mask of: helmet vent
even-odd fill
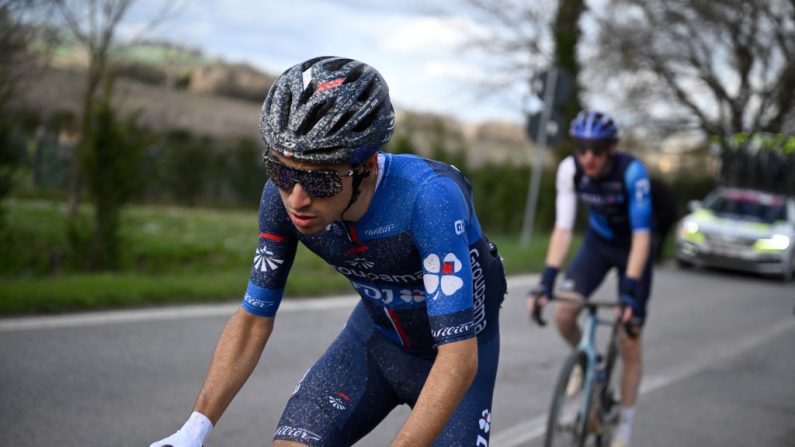
[[[360,94],[357,98],[357,101],[362,102],[362,101],[366,101],[371,98],[376,87],[376,83],[372,80],[367,86]]]
[[[376,107],[362,119],[360,120],[352,130],[353,131],[358,133],[366,130],[371,127],[371,126],[377,118],[379,114],[380,107]]]
[[[336,59],[326,63],[324,68],[329,71],[338,71],[348,63],[352,62],[352,59]]]
[[[351,119],[355,113],[354,111],[348,111],[340,117],[329,132],[331,134],[335,134],[340,131],[341,128],[348,124]]]
[[[277,129],[282,130],[287,128],[289,122],[291,107],[289,106],[292,102],[292,93],[288,88],[285,92],[285,99],[283,103],[287,106],[276,107],[273,103],[271,106],[271,111],[275,108],[280,111],[278,118]]]
[[[330,100],[314,106],[310,109],[296,133],[300,135],[305,135],[315,127],[320,120],[324,118],[327,114],[336,104],[336,98],[331,98]]]
[[[350,73],[346,78],[345,83],[352,83],[359,79],[362,75],[364,72],[364,66],[362,65],[357,65]]]

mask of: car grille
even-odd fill
[[[757,240],[756,238],[733,236],[720,233],[705,233],[706,242],[713,246],[718,246],[740,248],[746,248],[753,247]]]

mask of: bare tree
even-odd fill
[[[639,117],[650,118],[666,131],[678,129],[697,129],[726,141],[737,132],[782,132],[795,113],[795,0],[726,0],[704,1],[680,0],[611,0],[600,20],[599,52],[589,65],[595,68],[593,75],[606,85],[623,92]]]
[[[101,89],[101,85],[108,80],[113,45],[117,44],[117,28],[137,0],[57,0],[61,18],[72,36],[86,53],[87,61],[86,79],[82,102],[80,140],[76,146],[77,152],[70,183],[69,215],[74,217],[79,203],[84,180],[81,160],[85,149],[85,145],[92,133],[92,122],[98,97],[104,91],[113,92]],[[173,8],[174,2],[167,1],[149,23],[148,28],[152,28],[166,17],[167,13]]]
[[[580,89],[577,80],[580,70],[580,66],[577,54],[581,35],[580,19],[587,10],[586,0],[547,0],[535,1],[513,0],[457,0],[462,7],[456,11],[463,11],[489,32],[466,42],[466,48],[478,51],[484,55],[491,65],[488,78],[483,80],[481,87],[482,94],[492,95],[519,90],[529,91],[530,84],[538,75],[554,66],[565,69],[575,81],[572,87],[572,93],[564,104],[557,107],[565,122],[571,121],[581,108]],[[528,105],[514,103],[520,113]],[[562,146],[558,152],[559,157],[567,149]]]
[[[134,182],[141,149],[134,120],[125,123],[119,120],[112,107],[114,84],[111,73],[112,54],[118,45],[116,37],[118,27],[137,0],[57,0],[61,19],[73,38],[85,52],[87,61],[86,81],[82,99],[82,108],[79,140],[75,147],[75,158],[70,182],[69,219],[68,231],[70,240],[77,245],[76,249],[87,249],[87,266],[92,269],[114,268],[118,259],[119,251],[118,229],[121,209],[131,197],[131,186]],[[79,239],[77,212],[84,183],[89,184],[94,206],[94,227],[91,241],[88,245]],[[146,28],[151,28],[164,19],[175,3],[167,0]]]

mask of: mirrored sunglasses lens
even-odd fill
[[[266,160],[266,173],[273,183],[280,189],[287,191],[291,190],[296,180],[291,174],[286,166],[280,164],[271,160]]]
[[[330,197],[339,193],[342,189],[341,179],[333,173],[329,172],[303,172],[299,182],[309,195],[314,198],[321,198]]]
[[[287,192],[291,191],[295,183],[300,183],[302,187],[309,196],[313,198],[321,198],[330,197],[339,193],[342,189],[342,185],[340,177],[331,172],[321,171],[305,171],[291,168],[271,159],[266,159],[266,172],[268,176],[279,189]]]
[[[607,149],[607,146],[600,144],[579,144],[576,148],[576,152],[581,155],[583,155],[589,151],[595,156],[599,156],[605,153]]]

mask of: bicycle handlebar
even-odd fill
[[[585,301],[564,297],[555,297],[553,296],[547,300],[552,301],[567,302],[586,309],[591,314],[595,314],[601,308],[623,308],[623,304],[615,302]],[[543,328],[547,323],[543,316],[543,307],[536,305],[531,313],[531,320]],[[536,299],[540,298],[543,295],[530,293]]]

